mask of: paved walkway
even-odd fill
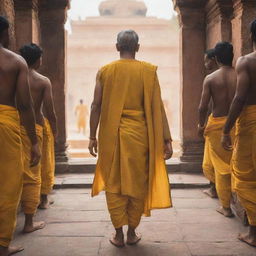
[[[46,220],[47,225],[44,229],[28,235],[21,235],[23,216],[19,215],[15,243],[25,247],[25,251],[19,254],[21,256],[94,256],[98,255],[107,256],[125,256],[129,255],[134,256],[256,256],[256,250],[242,243],[236,239],[238,232],[246,230],[237,219],[228,219],[223,217],[215,211],[217,204],[217,200],[210,199],[203,194],[201,189],[172,189],[174,208],[163,210],[154,210],[152,218],[144,218],[138,230],[143,236],[143,240],[137,246],[118,249],[113,246],[107,241],[113,231],[106,208],[104,194],[92,199],[90,196],[90,190],[86,189],[64,189],[62,190],[56,190],[54,196],[55,204],[51,209],[44,211],[39,211],[36,218],[39,220]]]

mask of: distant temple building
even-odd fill
[[[180,95],[179,60],[179,31],[176,17],[171,20],[161,19],[154,17],[147,17],[147,7],[143,1],[129,0],[106,0],[99,5],[99,10],[100,16],[96,17],[89,17],[84,20],[72,21],[71,24],[72,33],[68,36],[68,61],[67,65],[68,93],[68,112],[69,136],[71,139],[72,130],[75,126],[74,108],[81,98],[88,107],[92,102],[95,83],[95,77],[99,68],[104,65],[119,58],[118,52],[115,50],[116,37],[119,31],[126,29],[132,29],[139,33],[141,48],[137,58],[158,65],[158,73],[162,91],[162,95],[169,120],[174,139],[179,141],[180,135]]]

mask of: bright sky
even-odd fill
[[[103,1],[104,0],[71,0],[71,9],[69,12],[69,18],[73,19],[77,19],[80,17],[83,19],[89,16],[98,16],[99,14],[98,9],[99,3]],[[159,18],[161,18],[170,19],[173,15],[174,14],[172,2],[171,0],[144,0],[148,8],[148,12],[147,15],[150,16],[155,16]]]

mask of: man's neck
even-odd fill
[[[256,43],[253,43],[253,51],[255,51],[256,53]]]
[[[120,59],[135,59],[135,55],[137,54],[133,53],[127,52],[124,52],[120,53]]]

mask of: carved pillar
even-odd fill
[[[14,8],[14,4],[12,0],[1,0],[0,3],[0,15],[1,15],[7,18],[10,24],[9,34],[10,38],[9,50],[10,49],[14,51],[16,48],[15,28],[14,23],[15,25],[15,17]]]
[[[232,29],[231,20],[233,16],[233,5],[232,0],[224,0],[226,1],[218,0],[208,0],[206,7],[206,41],[206,45],[208,49],[214,47],[217,42],[222,41],[226,41],[231,42],[232,38]]]
[[[233,33],[232,39],[235,49],[235,59],[252,51],[252,43],[250,39],[250,24],[255,18],[256,20],[256,5],[255,0],[233,0],[234,8],[234,17],[232,21],[232,25]]]
[[[55,152],[56,154],[56,171],[65,171],[68,167],[68,160],[66,152],[66,97],[65,92],[66,94],[66,32],[64,28],[64,25],[66,21],[67,9],[69,5],[69,0],[41,0],[39,15],[41,31],[41,44],[44,52],[43,57],[42,73],[51,79],[53,90],[54,101],[58,120],[58,126],[59,134],[58,141]]]
[[[181,170],[185,169],[189,171],[197,171],[201,169],[201,165],[203,153],[203,140],[199,138],[197,134],[198,114],[198,106],[200,101],[202,86],[205,74],[204,60],[205,44],[205,15],[204,6],[206,1],[198,0],[191,1],[177,0],[174,3],[176,11],[178,12],[180,25],[180,55],[181,77],[182,84],[181,85],[181,129],[182,151],[181,161],[185,163],[184,169],[181,164]]]
[[[14,0],[15,12],[15,20],[16,42],[16,49],[18,50],[22,46],[25,44],[31,43],[31,42],[39,44],[40,39],[39,37],[39,33],[40,27],[39,29],[38,10],[38,0]]]

